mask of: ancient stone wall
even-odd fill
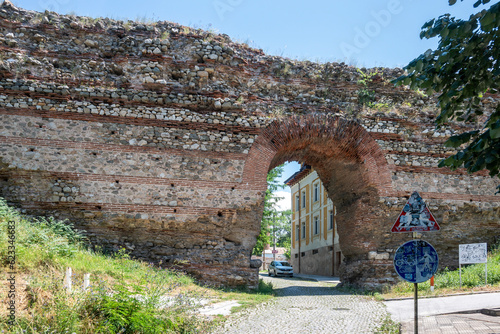
[[[337,224],[344,260],[340,277],[346,282],[375,286],[395,282],[391,260],[395,250],[408,236],[392,235],[389,230],[411,192],[418,189],[443,228],[441,232],[425,236],[440,252],[442,266],[456,266],[457,244],[467,242],[494,242],[499,228],[500,199],[494,193],[496,181],[483,172],[474,174],[437,168],[438,161],[454,152],[441,146],[448,136],[467,128],[452,124],[439,132],[434,127],[435,103],[432,98],[392,85],[389,80],[403,73],[400,69],[357,69],[346,64],[301,62],[266,55],[261,51],[234,43],[225,35],[217,35],[167,22],[146,24],[24,11],[5,1],[0,11],[0,195],[27,213],[49,214],[72,221],[87,233],[93,243],[114,251],[123,246],[134,256],[163,265],[181,267],[204,282],[215,284],[257,286],[257,268],[250,268],[250,255],[260,228],[267,171],[290,159],[314,166],[338,210]],[[498,104],[496,96],[486,96],[483,102],[486,110]]]

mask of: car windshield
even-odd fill
[[[276,265],[281,266],[292,266],[287,262],[277,262]]]

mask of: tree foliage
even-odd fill
[[[291,210],[287,210],[285,211],[280,211],[277,216],[274,223],[274,231],[276,238],[276,247],[287,247],[287,242],[289,243],[291,236]]]
[[[473,124],[479,121],[480,125],[469,131],[451,137],[445,142],[444,146],[457,148],[457,153],[441,161],[439,167],[447,166],[454,169],[464,166],[470,174],[487,168],[492,177],[499,176],[500,162],[500,107],[497,100],[493,100],[493,112],[485,117],[477,117],[483,115],[485,98],[498,93],[500,81],[499,61],[500,57],[500,3],[496,3],[488,9],[483,9],[464,20],[455,18],[445,14],[424,24],[420,34],[421,39],[440,38],[437,50],[429,50],[412,61],[405,68],[408,73],[395,80],[396,84],[410,85],[412,89],[422,88],[428,95],[436,93],[440,112],[436,120],[438,128],[453,120]],[[486,4],[491,0],[479,0],[474,3],[474,8]],[[449,5],[454,5],[457,0],[449,0]]]
[[[287,249],[284,254],[289,260],[291,253],[291,217],[292,213],[291,210],[280,211],[275,223],[276,247],[283,247]]]
[[[265,194],[263,215],[261,223],[261,232],[257,238],[257,242],[253,250],[253,255],[261,255],[266,245],[270,243],[270,230],[269,228],[272,224],[274,217],[278,217],[280,214],[274,205],[282,198],[273,194],[278,190],[285,187],[276,180],[282,175],[284,168],[282,164],[269,172],[267,176],[267,182],[268,186]]]

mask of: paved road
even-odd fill
[[[418,329],[419,333],[432,334],[448,334],[452,333],[457,334],[500,334],[500,317],[494,316],[490,316],[479,313],[475,313],[471,314],[452,314],[429,316],[419,317],[418,322]],[[414,334],[414,321],[403,321],[401,324],[401,334]]]
[[[465,314],[456,314],[456,312],[461,312],[476,311],[485,308],[500,308],[500,293],[481,293],[476,294],[452,296],[435,298],[421,298],[418,302],[418,307],[419,317],[418,322],[419,332],[429,334],[454,333],[475,333],[500,334],[500,317],[484,315],[479,313]],[[391,314],[393,320],[402,324],[402,334],[408,334],[413,333],[414,327],[413,317],[414,317],[414,299],[385,301],[388,310]]]
[[[479,294],[462,295],[434,298],[419,298],[418,303],[418,316],[425,316],[470,311],[479,310],[486,308],[500,308],[500,293],[477,293]],[[404,300],[399,300],[385,301],[388,311],[391,313],[393,321],[400,322],[413,319],[414,315],[414,299],[406,299]]]
[[[377,328],[388,315],[386,309],[383,304],[365,296],[359,296],[340,293],[332,288],[334,284],[322,282],[315,282],[302,280],[295,278],[273,278],[263,275],[264,280],[272,282],[274,287],[277,291],[278,297],[273,302],[245,312],[233,319],[229,319],[218,333],[244,334],[273,333],[298,333],[302,334],[329,333],[373,333],[375,328]]]

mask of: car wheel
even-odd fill
[[[271,271],[269,269],[268,271],[268,276],[271,277],[272,277]]]

